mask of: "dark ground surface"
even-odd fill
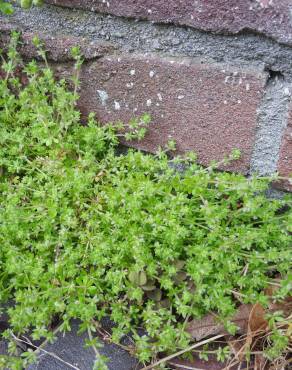
[[[7,352],[7,346],[5,342],[4,341],[0,341],[0,355],[5,355]]]
[[[68,370],[72,369],[85,370],[92,370],[95,359],[95,354],[93,348],[84,348],[85,342],[88,337],[87,333],[79,334],[78,333],[79,322],[77,320],[72,322],[71,327],[71,331],[64,335],[60,333],[57,335],[57,339],[53,344],[49,344],[44,347],[44,351],[40,352],[37,363],[29,366],[26,370]],[[136,370],[141,369],[141,367],[135,358],[131,357],[127,351],[116,345],[109,343],[103,343],[103,347],[98,350],[100,354],[108,358],[107,367],[108,365],[108,370]],[[5,341],[0,340],[0,355],[7,355],[7,345]],[[0,332],[4,331],[8,326],[5,320],[2,316],[0,319]],[[110,321],[105,320],[103,323],[103,328],[109,332],[112,325]]]
[[[95,354],[93,348],[84,348],[85,340],[89,338],[86,333],[79,335],[77,334],[78,328],[78,322],[74,321],[72,324],[72,330],[64,336],[60,333],[56,342],[52,344],[47,345],[44,349],[48,352],[55,354],[61,359],[72,365],[76,368],[82,370],[92,370],[95,358]],[[106,356],[109,360],[107,364],[109,370],[132,370],[139,368],[137,361],[121,348],[113,344],[104,344],[104,347],[99,349],[100,354]],[[27,368],[27,370],[68,370],[74,368],[66,364],[50,355],[42,352],[39,356],[39,360],[37,364],[32,365]]]

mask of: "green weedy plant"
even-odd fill
[[[0,13],[6,14],[7,15],[11,15],[13,12],[14,11],[13,2],[15,3],[19,3],[23,9],[29,9],[33,6],[40,6],[43,4],[43,0],[17,0],[10,2],[9,2],[6,0],[0,0]]]
[[[76,87],[72,93],[64,80],[56,81],[46,61],[43,69],[34,61],[22,66],[22,79],[16,75],[21,61],[16,50],[18,34],[14,34],[6,59],[2,55],[0,92],[0,302],[14,301],[14,306],[6,309],[11,327],[3,334],[9,341],[10,357],[0,356],[0,366],[18,369],[35,360],[36,353],[30,351],[17,356],[16,339],[29,334],[32,340],[45,339],[52,342],[56,331],[70,331],[70,320],[77,318],[82,322],[80,330],[87,330],[91,339],[102,317],[109,317],[116,323],[111,338],[117,344],[124,334],[132,331],[136,346],[136,354],[141,362],[148,363],[162,352],[167,353],[186,348],[191,340],[185,329],[187,322],[213,311],[232,334],[237,329],[230,319],[239,304],[232,292],[237,291],[244,303],[259,302],[265,306],[270,298],[264,294],[264,290],[276,275],[280,280],[279,287],[274,293],[274,299],[283,300],[291,292],[291,247],[292,215],[290,209],[280,212],[284,205],[291,205],[291,196],[281,200],[267,200],[264,194],[271,179],[246,178],[238,174],[216,171],[217,163],[205,169],[198,165],[192,152],[184,158],[176,157],[170,168],[168,151],[174,150],[174,143],[170,143],[167,150],[160,150],[155,156],[131,150],[126,155],[116,156],[116,150],[121,134],[129,139],[142,138],[150,118],[146,115],[140,120],[134,120],[127,126],[121,124],[100,126],[90,114],[86,127],[79,124],[80,115],[76,107],[78,84],[78,75],[81,59],[77,49],[72,50],[77,62],[73,79]],[[268,343],[267,354],[271,358],[287,351],[287,339],[277,328],[274,320],[272,337]],[[175,170],[177,163],[184,163],[187,167],[182,175]],[[97,356],[96,369],[106,368],[101,358]],[[217,355],[222,360],[229,354],[222,348]],[[236,160],[239,153],[235,151],[225,162]],[[137,331],[142,325],[148,334],[139,336]],[[36,38],[35,43],[41,56],[46,57]],[[50,329],[53,322],[59,323],[55,332]],[[97,343],[93,338],[90,343],[97,350]]]

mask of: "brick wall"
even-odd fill
[[[31,44],[32,34],[36,32],[45,40],[49,58],[54,62],[59,73],[67,74],[72,66],[69,50],[72,45],[80,45],[86,59],[81,76],[82,86],[79,106],[83,113],[94,111],[101,122],[120,120],[127,121],[146,112],[151,113],[152,121],[150,131],[142,142],[130,145],[153,152],[172,138],[176,140],[179,153],[194,150],[198,155],[199,161],[205,165],[214,159],[219,160],[234,148],[239,148],[243,155],[241,160],[233,164],[229,169],[247,174],[256,172],[262,175],[277,172],[286,177],[292,173],[292,107],[291,103],[292,83],[292,0],[287,0],[79,0],[47,0],[44,9],[34,9],[28,13],[19,10],[9,19],[0,18],[0,43],[5,44],[10,29],[20,29],[23,33],[24,44],[21,53],[30,58],[36,54]],[[280,189],[292,191],[292,184],[287,180],[274,185]]]

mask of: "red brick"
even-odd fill
[[[45,2],[64,6],[75,7],[122,16],[146,19],[158,22],[171,23],[190,26],[201,30],[224,33],[237,33],[245,30],[249,30],[261,33],[274,38],[281,42],[292,45],[292,0],[178,0],[48,0]]]
[[[111,44],[106,42],[100,41],[91,42],[85,38],[61,35],[57,37],[51,36],[45,33],[44,34],[38,33],[37,35],[41,40],[47,53],[47,58],[52,61],[59,62],[63,62],[72,61],[71,50],[72,46],[78,46],[84,59],[87,60],[98,58],[114,50],[114,46]],[[33,45],[32,39],[37,33],[26,32],[22,32],[21,39],[21,46],[19,47],[19,51],[23,57],[29,59],[38,57],[37,49]],[[7,21],[0,22],[0,48],[5,49],[9,42],[11,31],[18,30],[18,26]]]
[[[149,133],[142,142],[129,145],[153,152],[172,138],[176,141],[179,154],[191,150],[197,153],[201,163],[207,164],[212,160],[220,160],[234,148],[239,148],[243,154],[243,158],[228,168],[244,172],[248,171],[255,135],[257,116],[257,109],[261,99],[266,78],[265,74],[252,70],[225,70],[222,66],[215,64],[203,64],[190,60],[125,55],[121,56],[105,57],[83,68],[82,77],[80,105],[81,111],[86,114],[92,111],[96,112],[98,119],[103,123],[120,120],[127,122],[132,118],[147,112],[152,116],[152,122]]]
[[[276,188],[281,188],[285,190],[292,191],[292,103],[289,110],[288,125],[284,134],[280,152],[280,155],[278,163],[278,171],[280,176],[287,177],[291,177],[291,180],[287,179],[276,184]]]

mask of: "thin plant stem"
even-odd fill
[[[15,341],[20,342],[27,344],[31,346],[37,350],[38,350],[52,357],[65,364],[73,369],[78,370],[80,370],[81,369],[77,367],[68,362],[67,362],[55,354],[51,352],[49,352],[35,345],[29,341],[24,340],[17,337],[12,333],[12,337],[13,337]]]
[[[175,358],[183,354],[201,346],[214,341],[220,338],[224,337],[224,334],[220,334],[222,335],[217,335],[215,336],[195,344],[183,350],[179,351],[174,354],[167,356],[151,365],[145,367],[141,370],[148,370],[153,369],[157,366]]]

